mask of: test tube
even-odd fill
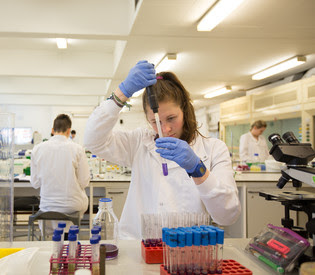
[[[61,239],[63,244],[64,240],[64,235],[66,226],[66,222],[58,222],[58,228],[62,228],[63,229],[63,233],[61,237],[63,239]]]
[[[201,232],[197,230],[194,229],[192,230],[193,234],[193,273],[196,274],[200,274],[200,252],[201,236]]]
[[[222,273],[222,269],[223,253],[224,234],[224,230],[223,229],[217,228],[217,252],[216,250],[217,258],[217,262],[216,271],[219,275],[220,274]]]
[[[178,251],[177,250],[177,235],[176,231],[171,231],[169,234],[169,256],[170,274],[173,275],[177,275],[177,270],[178,272],[177,265],[178,261],[177,260]]]
[[[92,264],[92,275],[99,275],[100,270],[99,267],[99,262],[98,264],[99,258],[99,252],[100,254],[99,247],[99,238],[96,236],[94,236],[90,238],[91,249],[92,257],[91,256]]]
[[[208,273],[208,261],[209,263],[208,256],[208,242],[209,244],[208,238],[209,240],[208,235],[209,235],[207,231],[203,230],[205,231],[201,231],[201,248],[200,246],[201,252],[200,260],[201,268],[201,274],[207,275]]]
[[[209,244],[208,249],[209,267],[209,272],[210,274],[214,274],[216,271],[216,261],[215,257],[216,253],[216,231],[209,228],[207,228],[207,230],[209,233]]]
[[[178,249],[178,274],[183,275],[185,274],[185,262],[186,258],[185,253],[185,233],[179,230],[177,232],[178,246],[177,251]]]
[[[58,235],[53,235],[52,239],[53,243],[52,252],[52,258],[56,259],[52,261],[52,272],[53,274],[57,274],[59,269],[59,264],[60,248],[61,237],[58,233]]]
[[[69,234],[68,237],[69,242],[68,255],[68,270],[70,274],[75,272],[75,265],[76,251],[77,243],[76,245],[77,239],[77,238],[76,234]]]
[[[161,128],[159,116],[157,111],[155,114],[154,112],[157,127],[159,136],[161,139],[163,136]],[[167,163],[161,158],[162,159],[162,163],[163,175],[166,176],[168,175],[168,170]]]
[[[61,228],[57,228],[55,229],[53,234],[55,235],[59,235],[61,236],[61,240],[59,246],[60,244],[60,249],[59,247],[60,253],[62,253],[64,242],[63,235],[64,237],[64,230]]]
[[[163,253],[163,261],[164,269],[167,270],[168,263],[167,262],[168,259],[167,254],[167,250],[166,252],[167,246],[166,235],[168,230],[170,230],[166,227],[162,228],[162,237]]]

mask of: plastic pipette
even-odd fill
[[[147,92],[149,104],[155,116],[156,123],[158,131],[159,136],[160,138],[163,137],[162,131],[161,128],[160,121],[158,113],[158,110],[159,106],[157,101],[156,96],[153,92],[151,88],[153,87],[151,86],[149,86],[145,89],[147,89]],[[163,175],[167,177],[168,173],[167,163],[162,161],[162,163]]]

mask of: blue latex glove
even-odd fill
[[[159,148],[155,151],[160,154],[163,158],[174,161],[180,166],[185,169],[189,173],[194,172],[200,160],[200,159],[194,152],[186,141],[177,138],[169,137],[164,137],[156,139],[156,146]]]
[[[127,77],[119,86],[120,89],[126,97],[130,97],[136,92],[148,86],[152,85],[156,83],[156,76],[155,72],[154,65],[144,60],[142,60],[137,63],[129,72],[128,76]]]

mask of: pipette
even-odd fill
[[[156,97],[155,92],[154,94],[151,88],[153,87],[151,86],[149,86],[145,89],[147,89],[147,92],[149,104],[155,116],[156,123],[158,131],[159,136],[160,138],[163,137],[160,121],[158,113],[158,110],[159,106]],[[166,176],[168,175],[168,170],[167,163],[162,161],[162,165],[163,175]]]

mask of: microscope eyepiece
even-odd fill
[[[290,131],[285,133],[284,132],[283,136],[282,136],[285,141],[290,144],[296,144],[300,143],[297,139],[293,133],[293,132]]]
[[[284,142],[279,134],[275,133],[270,135],[269,134],[268,140],[271,142],[273,146],[276,145],[284,143]]]

